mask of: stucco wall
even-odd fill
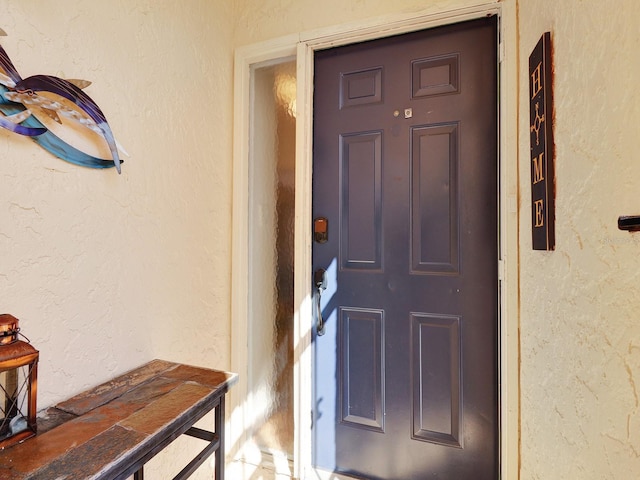
[[[186,4],[169,0],[114,0],[107,2],[72,0],[18,2],[0,0],[0,26],[9,34],[0,41],[23,77],[42,73],[93,81],[86,91],[103,110],[116,137],[128,152],[120,177],[115,170],[91,170],[60,161],[24,137],[0,130],[0,310],[19,317],[23,331],[40,351],[38,405],[40,409],[154,358],[229,369],[230,264],[232,67],[233,61],[231,3],[224,0],[191,0]],[[146,473],[149,478],[166,478],[184,465],[180,459],[196,453],[201,447],[197,440],[184,440],[152,461]],[[205,466],[196,478],[211,478]]]
[[[640,97],[635,92],[640,73],[638,54],[640,46],[640,3],[634,0],[616,2],[531,0],[519,2],[521,104],[520,127],[521,193],[521,351],[522,479],[628,479],[640,476],[640,422],[638,388],[640,377],[640,234],[631,234],[617,230],[617,216],[625,214],[640,214],[640,163],[637,157],[637,127],[640,120]],[[527,67],[528,55],[544,31],[552,32],[555,72],[555,127],[557,206],[557,245],[555,253],[531,252]]]
[[[128,150],[120,177],[114,169],[96,170],[79,167],[57,159],[27,139],[4,130],[0,131],[0,310],[19,317],[23,331],[41,353],[38,396],[40,409],[156,357],[218,368],[229,368],[231,132],[232,65],[233,61],[231,7],[228,1],[192,0],[187,4],[168,0],[117,0],[106,2],[72,0],[19,2],[0,0],[1,27],[9,34],[0,41],[23,77],[43,73],[72,78],[82,78],[94,82],[86,90],[104,112],[118,141]]]
[[[449,11],[465,6],[493,2],[471,2],[467,0],[363,0],[328,0],[320,2],[309,0],[268,0],[264,1],[248,0],[237,0],[236,5],[236,45],[244,45],[275,38],[289,34],[312,31],[312,30],[346,24],[368,18],[402,14]]]

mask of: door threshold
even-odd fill
[[[318,469],[315,469],[313,473],[309,477],[309,475],[303,480],[368,480],[364,477],[360,477],[352,476],[341,473],[331,472]]]
[[[231,461],[227,466],[227,472],[229,477],[237,480],[293,480],[293,461],[288,454],[280,452],[272,452],[260,450],[250,455],[250,458],[242,458]]]

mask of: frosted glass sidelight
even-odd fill
[[[295,61],[256,68],[253,75],[252,160],[250,165],[249,262],[250,266],[249,291],[250,312],[249,347],[249,414],[253,416],[253,443],[265,454],[284,454],[291,459],[293,452],[293,320],[294,197],[295,117]]]

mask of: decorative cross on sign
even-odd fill
[[[553,116],[552,109],[552,82],[551,39],[550,32],[545,32],[529,57],[530,128],[531,191],[532,195],[532,237],[534,250],[555,250],[555,201],[554,168],[554,149],[552,123]]]

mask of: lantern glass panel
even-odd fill
[[[0,442],[19,433],[30,430],[29,412],[30,374],[34,364],[28,364],[0,372]]]
[[[29,344],[18,340],[10,344],[0,346],[0,449],[15,444],[35,435],[37,428],[36,414],[37,376],[37,367],[39,352]]]

